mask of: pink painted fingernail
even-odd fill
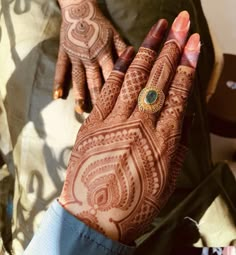
[[[190,17],[188,12],[186,11],[182,11],[176,18],[172,26],[172,28],[176,31],[181,31],[189,28],[190,24]]]
[[[181,65],[190,66],[188,67],[196,68],[200,51],[201,44],[200,42],[200,38],[199,34],[195,33],[189,39],[184,49],[181,61]]]
[[[201,43],[200,42],[200,35],[197,33],[196,33],[192,35],[189,39],[185,47],[188,51],[191,51],[200,52]]]
[[[182,11],[176,18],[171,27],[167,40],[167,42],[170,40],[176,40],[177,42],[181,48],[184,47],[189,29],[190,25],[190,17],[188,12],[186,11]]]

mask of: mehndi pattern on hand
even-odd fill
[[[94,105],[99,95],[102,87],[103,79],[106,80],[113,68],[113,63],[114,57],[112,53],[113,45],[116,50],[118,57],[122,53],[126,46],[118,33],[109,21],[104,17],[95,1],[88,0],[89,1],[71,1],[71,3],[65,0],[66,4],[61,1],[62,20],[59,53],[56,68],[53,95],[54,99],[62,98],[65,92],[65,81],[66,73],[71,62],[72,66],[72,80],[76,106],[75,109],[78,113],[82,113],[84,110],[86,94],[86,83],[87,83],[91,99]]]
[[[189,27],[189,14],[185,10],[179,14],[171,28],[167,41],[157,58],[157,52],[167,27],[167,20],[161,20],[155,24],[141,46],[139,51],[127,70],[118,71],[115,67],[103,88],[99,99],[90,115],[85,122],[79,132],[73,149],[67,172],[66,180],[59,201],[67,210],[92,227],[111,238],[127,244],[131,243],[145,231],[167,201],[174,189],[176,180],[186,153],[186,145],[181,141],[182,126],[188,97],[191,90],[194,75],[200,49],[200,38],[198,34],[192,35],[186,43]],[[165,94],[166,98],[163,108],[158,112],[154,114],[139,111],[138,104],[138,97],[141,90],[151,85],[161,87]],[[129,64],[133,50],[129,48],[123,55],[123,61]]]

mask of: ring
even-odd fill
[[[163,91],[153,86],[148,86],[150,87],[145,87],[140,93],[138,99],[138,106],[140,111],[151,113],[155,113],[161,109],[163,105],[165,100],[165,96]]]

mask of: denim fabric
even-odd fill
[[[94,230],[90,228],[63,209],[57,201],[54,201],[46,213],[38,232],[33,238],[26,250],[25,249],[24,255],[40,255],[44,254],[51,255],[127,255],[133,254],[135,248],[123,245],[106,237]]]
[[[13,210],[13,247],[15,255],[21,255],[39,226],[45,211],[60,193],[66,173],[66,168],[71,149],[74,143],[77,132],[87,115],[78,118],[74,114],[74,102],[71,90],[67,100],[52,100],[52,89],[55,66],[58,50],[61,16],[57,0],[2,0],[0,5],[0,91],[3,102],[0,113],[0,138],[5,140],[0,140],[0,149],[7,157],[3,158],[9,170],[15,178],[15,188]],[[170,24],[181,9],[187,9],[191,15],[191,32],[200,32],[202,43],[200,62],[198,66],[193,94],[191,100],[191,110],[197,114],[192,128],[191,146],[175,195],[169,205],[157,219],[158,222],[168,222],[168,218],[173,218],[173,224],[162,226],[163,232],[155,237],[155,242],[147,243],[142,254],[156,254],[160,249],[166,255],[166,250],[169,246],[174,226],[180,217],[185,216],[185,210],[180,211],[178,218],[171,212],[176,208],[192,208],[192,203],[188,204],[188,195],[194,193],[194,189],[201,184],[213,169],[211,165],[209,139],[206,119],[205,94],[214,62],[213,49],[206,21],[201,8],[200,0],[148,0],[144,1],[124,0],[98,0],[99,4],[104,12],[125,38],[129,42],[137,49],[150,27],[159,18],[167,18]],[[212,188],[205,194],[212,194]],[[217,237],[213,236],[214,242],[217,242]],[[199,209],[195,207],[195,215]],[[1,125],[3,120],[5,124]]]

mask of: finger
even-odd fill
[[[113,30],[113,39],[115,48],[118,55],[119,56],[121,55],[123,51],[127,48],[127,46],[122,39],[118,32],[114,29]]]
[[[166,42],[162,50],[153,67],[148,81],[145,90],[142,91],[139,98],[139,104],[135,111],[147,112],[152,115],[154,123],[158,115],[153,113],[157,112],[164,101],[165,96],[168,91],[170,83],[176,71],[177,66],[179,63],[182,52],[182,48],[186,40],[189,29],[190,23],[190,19],[189,15],[187,11],[183,11],[178,15],[173,23],[169,34]],[[150,88],[154,96],[153,101],[149,101]]]
[[[124,82],[115,106],[111,114],[111,118],[115,118],[120,117],[118,118],[126,119],[129,117],[137,103],[137,98],[140,91],[146,83],[151,69],[156,58],[157,52],[162,40],[168,25],[166,20],[162,19],[157,22],[152,28],[145,39],[138,52],[135,58],[129,68],[126,74]]]
[[[133,47],[129,47],[128,46],[115,63],[114,68],[103,87],[98,100],[94,108],[89,117],[92,119],[96,119],[103,120],[109,115],[113,108],[116,102],[118,96],[124,79],[124,75],[128,68],[134,57],[135,52]]]
[[[85,66],[86,74],[86,78],[91,99],[93,106],[96,102],[96,101],[99,97],[100,92],[102,87],[102,80],[99,65],[96,63],[90,63],[89,65]]]
[[[65,84],[65,79],[67,70],[70,63],[69,57],[62,47],[60,46],[59,48],[58,57],[56,65],[54,80],[53,91],[53,99],[57,99],[63,97],[63,92]]]
[[[165,189],[163,193],[162,202],[161,207],[163,207],[170,197],[175,189],[177,180],[183,166],[188,150],[190,133],[194,115],[189,115],[184,118],[182,131],[179,144],[173,144],[170,140],[169,145],[170,147],[174,147],[174,149],[167,148],[169,149],[167,150],[172,152],[169,156],[169,157],[171,161],[170,166],[168,169],[170,170],[167,180]]]
[[[193,34],[189,39],[184,49],[183,56],[181,60],[181,65],[177,69],[177,71],[169,90],[166,100],[159,119],[157,123],[157,129],[159,132],[162,127],[166,127],[164,132],[168,132],[170,135],[177,132],[178,129],[180,129],[186,106],[188,97],[191,90],[192,85],[196,67],[200,51],[200,38],[199,34]]]
[[[114,66],[113,60],[110,52],[106,51],[106,53],[105,51],[101,57],[100,56],[98,60],[100,67],[101,67],[104,79],[106,81],[110,74]]]
[[[84,111],[85,93],[85,74],[83,66],[81,62],[77,60],[77,61],[72,62],[72,76],[73,90],[75,101],[75,111],[80,114],[82,114]]]

